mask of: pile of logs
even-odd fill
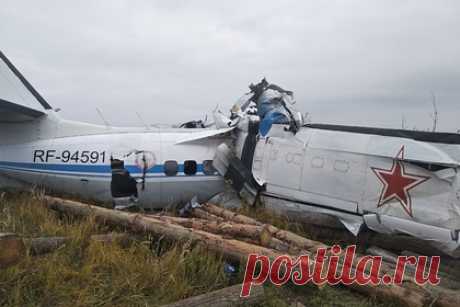
[[[330,248],[321,242],[309,239],[288,231],[280,229],[272,225],[264,224],[247,216],[235,213],[212,204],[207,204],[195,209],[191,212],[192,217],[186,218],[159,214],[152,215],[123,212],[54,197],[45,196],[44,201],[49,208],[65,214],[82,217],[93,216],[97,222],[125,227],[129,232],[149,233],[176,241],[189,241],[201,245],[211,251],[218,253],[231,260],[245,264],[249,254],[254,253],[267,256],[272,259],[282,255],[287,255],[295,258],[300,255],[309,255],[313,260],[318,248]],[[368,295],[395,299],[408,306],[460,306],[460,293],[441,287],[422,287],[416,284],[411,277],[411,271],[401,285],[378,286],[353,284],[348,286],[361,293]],[[392,254],[387,254],[376,247],[367,251],[371,254],[384,254],[384,261],[380,272],[382,276],[386,273],[392,274],[395,267],[395,260]],[[365,255],[356,255],[355,264]],[[201,297],[198,302],[208,301],[208,297]],[[339,272],[343,261],[343,254],[339,263]]]
[[[263,224],[256,220],[246,216],[238,214],[211,204],[207,204],[193,210],[191,219],[164,215],[149,215],[121,212],[53,197],[46,197],[45,200],[50,208],[70,215],[85,216],[93,215],[99,222],[123,226],[132,231],[147,232],[178,241],[188,240],[204,246],[209,250],[217,252],[230,259],[245,263],[249,254],[254,253],[267,256],[272,259],[282,255],[289,255],[293,257],[302,254],[314,258],[316,251],[319,247],[328,247],[324,244],[269,225]],[[447,289],[438,288],[434,291],[428,287],[419,287],[409,276],[402,285],[377,286],[353,284],[349,286],[355,290],[371,296],[377,296],[390,297],[411,306],[460,306],[460,295]],[[381,270],[381,274],[393,272],[395,263],[387,256]],[[364,255],[359,255],[355,261],[357,262]]]

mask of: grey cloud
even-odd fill
[[[148,122],[174,123],[203,116],[218,104],[227,110],[235,100],[247,90],[247,85],[265,76],[271,81],[295,91],[299,110],[312,113],[313,121],[399,127],[402,115],[410,125],[425,129],[430,126],[430,91],[436,92],[440,114],[440,130],[455,131],[460,128],[457,117],[460,94],[460,4],[455,1],[245,1],[89,1],[72,2],[52,1],[4,1],[0,10],[2,49],[52,104],[63,109],[63,115],[72,119],[101,122],[94,110],[98,106],[113,124],[139,124],[135,112],[141,112]]]

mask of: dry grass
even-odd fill
[[[104,227],[98,226],[91,218],[78,220],[67,217],[61,217],[45,208],[39,201],[33,199],[27,194],[4,197],[0,202],[0,232],[13,232],[26,236],[66,236],[72,238],[71,242],[54,253],[41,257],[28,256],[16,266],[0,271],[0,305],[17,306],[134,306],[159,305],[226,286],[229,282],[222,269],[223,265],[219,256],[185,245],[172,246],[159,256],[151,250],[149,244],[136,243],[125,249],[116,244],[108,245],[89,241],[90,235],[109,231]]]
[[[96,224],[92,218],[80,219],[60,215],[49,210],[29,193],[15,194],[5,194],[0,192],[0,232],[13,232],[26,237],[51,236],[65,236],[73,239],[67,244],[53,253],[39,257],[27,255],[18,265],[0,271],[0,306],[157,306],[224,287],[242,281],[242,271],[238,277],[230,279],[223,271],[223,262],[220,256],[186,243],[180,245],[165,241],[162,252],[158,253],[155,238],[143,237],[126,249],[114,243],[110,245],[90,241],[91,234],[106,233],[114,229]],[[266,299],[260,306],[288,306],[294,299],[310,306],[394,306],[390,303],[383,303],[354,293],[344,289],[326,287],[321,290],[309,286],[300,288],[289,287],[277,288],[267,287]],[[296,227],[279,218],[268,215],[261,217],[283,228]]]

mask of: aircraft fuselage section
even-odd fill
[[[52,191],[75,194],[82,197],[105,201],[111,201],[110,188],[111,174],[110,161],[111,157],[124,159],[126,168],[134,178],[145,179],[145,184],[139,186],[140,203],[147,208],[158,208],[186,201],[196,195],[198,199],[204,201],[223,190],[223,180],[212,168],[212,161],[216,146],[223,141],[218,138],[198,140],[187,144],[175,144],[188,135],[183,132],[158,132],[145,133],[96,134],[84,136],[64,137],[21,144],[0,146],[0,175],[25,183],[42,186]],[[166,163],[170,167],[167,175],[165,171]],[[175,167],[175,171],[170,169]]]
[[[393,138],[353,133],[332,132],[319,129],[303,128],[295,135],[275,126],[267,137],[259,138],[254,154],[252,170],[256,181],[265,185],[264,195],[292,201],[298,209],[302,211],[302,205],[315,205],[322,210],[357,216],[363,216],[367,214],[384,215],[424,224],[452,229],[460,229],[459,169],[455,164],[455,158],[440,155],[439,148],[428,144],[401,138]],[[433,171],[433,165],[429,163],[418,163],[417,160],[425,161],[430,159],[446,163],[436,163],[437,171]],[[456,150],[460,152],[458,144]],[[424,160],[418,159],[423,156]]]

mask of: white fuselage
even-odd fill
[[[453,250],[460,245],[458,234],[460,227],[460,145],[421,142],[405,138],[343,132],[309,128],[302,128],[296,135],[285,131],[284,127],[275,125],[267,136],[258,140],[254,155],[252,170],[255,180],[264,185],[266,189],[261,193],[269,207],[285,212],[289,211],[298,216],[302,212],[313,211],[338,216],[350,229],[356,225],[356,233],[363,222],[370,228],[379,232],[401,232],[430,240],[443,241]],[[432,165],[443,165],[438,169],[430,169]],[[399,188],[405,184],[407,189]]]

